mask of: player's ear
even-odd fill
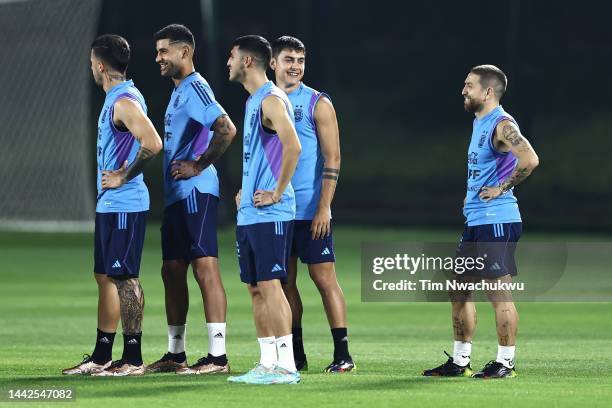
[[[277,64],[277,62],[275,58],[272,58],[270,61],[270,68],[274,71],[275,71]]]

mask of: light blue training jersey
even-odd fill
[[[126,212],[140,212],[149,210],[149,192],[144,182],[142,172],[117,189],[101,189],[102,170],[118,170],[127,159],[129,167],[135,159],[140,146],[140,144],[129,131],[124,131],[117,129],[113,122],[114,103],[118,100],[124,98],[128,98],[137,102],[146,114],[147,108],[143,96],[134,85],[132,79],[121,83],[110,89],[107,93],[103,107],[98,120],[97,153],[97,199],[96,212],[101,213]]]
[[[328,95],[300,83],[298,88],[287,95],[293,107],[296,129],[302,148],[298,163],[293,177],[291,181],[295,192],[296,208],[296,220],[313,220],[318,206],[321,193],[324,162],[318,137],[314,114],[316,104],[323,96],[331,100]]]
[[[467,190],[466,201],[463,211],[468,226],[503,223],[522,222],[516,198],[511,189],[498,197],[487,202],[480,199],[479,194],[484,186],[497,186],[511,175],[516,166],[518,160],[511,152],[503,153],[497,151],[493,145],[493,137],[497,125],[504,120],[509,120],[516,124],[515,119],[499,106],[480,119],[474,119],[473,130],[467,158]]]
[[[243,171],[241,199],[237,217],[237,225],[248,225],[267,222],[288,221],[295,219],[295,195],[291,183],[288,184],[278,203],[260,208],[254,207],[253,196],[256,190],[274,191],[276,187],[281,168],[283,147],[276,133],[268,133],[262,123],[262,103],[265,98],[270,96],[277,97],[283,101],[290,117],[294,117],[293,110],[287,95],[272,82],[270,80],[249,97],[246,104],[243,137]]]
[[[165,205],[168,206],[180,200],[187,198],[195,187],[200,192],[219,196],[219,183],[215,167],[211,164],[199,175],[188,179],[174,180],[171,173],[171,163],[175,160],[194,160],[206,151],[213,136],[211,128],[218,117],[226,113],[219,103],[217,102],[209,85],[199,73],[193,72],[181,81],[173,91],[167,108],[164,120],[164,161],[163,170]]]

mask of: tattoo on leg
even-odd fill
[[[142,288],[138,279],[129,279],[125,280],[113,280],[117,288],[120,301],[120,307],[123,332],[130,335],[137,334],[142,332],[142,325],[144,305],[144,293]]]
[[[456,316],[453,316],[453,328],[456,336],[464,337],[465,335],[465,322],[460,318]]]

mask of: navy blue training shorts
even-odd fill
[[[145,234],[147,211],[142,212],[96,213],[95,226],[94,272],[106,275],[113,278],[121,279],[138,277]]]
[[[314,264],[330,262],[335,262],[335,256],[334,252],[332,231],[330,229],[330,234],[321,239],[313,240],[311,228],[312,220],[294,220],[294,227],[291,255],[299,257],[302,263],[307,264]]]
[[[465,272],[464,275],[469,276],[475,276],[483,278],[498,278],[506,275],[517,276],[517,268],[514,256],[515,255],[516,247],[522,232],[522,223],[516,222],[514,223],[489,224],[474,226],[465,226],[461,239],[456,252],[456,257],[480,257],[484,259],[484,267],[481,271],[473,268]]]
[[[181,259],[188,263],[195,259],[203,257],[218,257],[217,228],[217,217],[218,197],[207,193],[200,193],[195,187],[189,196],[168,206],[164,210],[161,232],[162,240],[162,260],[174,260]]]
[[[257,282],[278,279],[285,284],[287,280],[286,266],[291,250],[291,239],[293,232],[293,221],[278,221],[239,226],[236,230],[236,241],[241,281],[255,286]]]

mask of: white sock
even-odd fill
[[[496,361],[503,364],[506,368],[514,368],[515,350],[515,346],[506,346],[498,345],[498,352],[497,356]]]
[[[171,353],[180,353],[185,352],[185,343],[186,329],[186,325],[182,325],[178,326],[168,325],[168,351]]]
[[[208,353],[215,357],[221,356],[226,354],[225,340],[226,334],[226,323],[207,323],[208,335]]]
[[[277,365],[289,371],[293,372],[297,371],[295,364],[293,350],[292,338],[292,334],[276,338],[276,348],[278,355],[278,361]]]
[[[454,341],[453,357],[453,361],[455,364],[463,367],[470,363],[470,359],[472,347],[472,343],[470,342]]]
[[[257,338],[260,346],[260,364],[267,368],[271,368],[276,365],[277,361],[277,352],[275,342],[275,338],[273,336],[269,337]]]

